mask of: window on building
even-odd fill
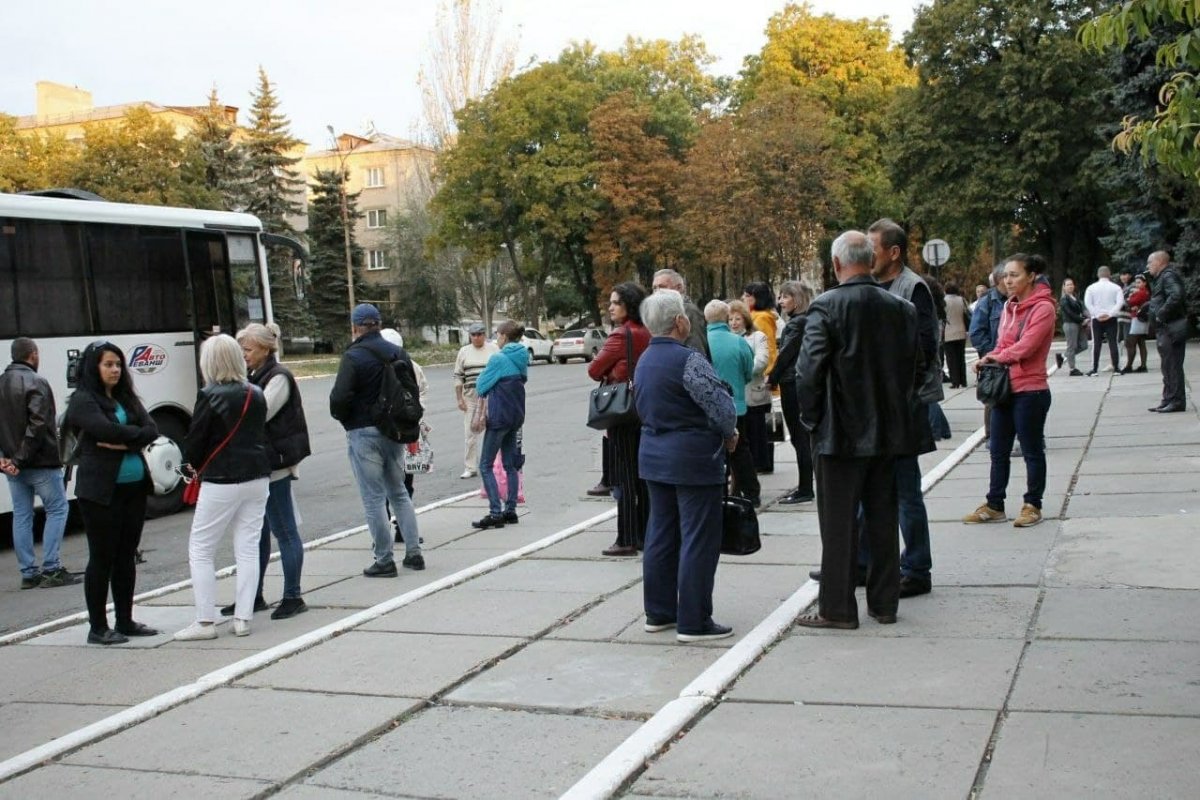
[[[367,210],[367,227],[370,229],[384,228],[387,223],[387,213],[386,209]]]
[[[384,187],[384,171],[382,167],[372,167],[365,170],[366,174],[365,185],[368,188]]]
[[[385,251],[379,250],[370,250],[368,253],[368,270],[380,270],[387,269],[388,265],[386,259],[386,255]]]

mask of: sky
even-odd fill
[[[412,136],[422,116],[417,75],[427,55],[439,0],[405,0],[370,4],[306,0],[118,0],[46,0],[5,4],[2,27],[3,52],[0,111],[19,116],[35,113],[35,82],[45,79],[91,91],[96,107],[144,100],[166,105],[203,105],[213,85],[224,104],[240,107],[244,123],[260,65],[266,69],[296,135],[318,148],[329,145],[327,126],[357,134],[373,123],[376,130],[399,136]],[[501,35],[517,40],[517,65],[553,58],[573,41],[589,40],[604,50],[618,49],[626,36],[673,40],[697,33],[717,60],[712,73],[736,75],[744,57],[761,49],[767,19],[785,6],[785,0],[499,0]],[[911,25],[913,8],[926,0],[810,0],[815,11],[850,18],[887,16],[897,40]]]

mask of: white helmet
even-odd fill
[[[182,463],[182,455],[179,447],[174,441],[160,434],[156,439],[142,451],[156,495],[167,495],[175,489],[180,480],[180,476],[175,469]]]

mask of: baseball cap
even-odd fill
[[[477,322],[470,325],[468,329],[468,333],[472,335],[477,334],[482,334],[486,333],[486,327],[481,323]]]
[[[357,304],[352,312],[351,319],[352,325],[361,326],[373,322],[377,323],[381,321],[381,316],[379,310],[374,305],[367,303]]]

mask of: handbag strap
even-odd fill
[[[627,323],[625,326],[625,338],[627,362],[627,382],[631,387],[633,384],[634,370],[636,366],[636,361],[633,354],[633,345],[632,341],[633,335],[633,330]]]
[[[239,428],[241,423],[245,417],[249,407],[252,395],[252,388],[248,384],[244,404],[238,419],[233,427],[226,436],[210,454],[205,461],[201,469],[196,472],[195,478],[199,479],[205,470],[212,461],[231,440]]]

